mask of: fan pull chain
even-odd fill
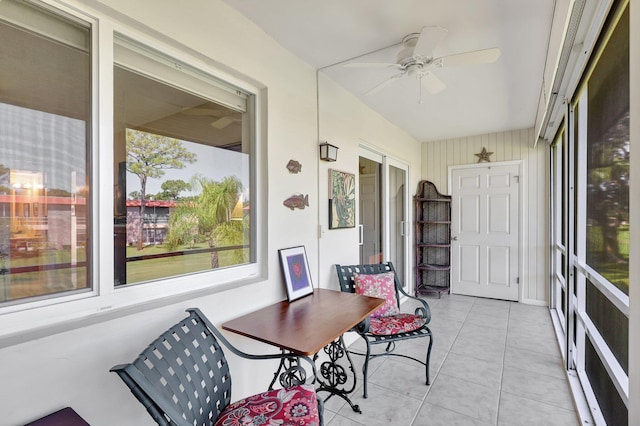
[[[419,84],[419,100],[418,102],[420,106],[423,103],[422,98],[422,83],[421,81],[423,76],[421,75],[418,80]]]

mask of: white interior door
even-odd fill
[[[491,298],[517,301],[519,294],[519,183],[520,165],[511,163],[501,165],[493,163],[475,167],[451,168],[452,217],[452,236],[451,259],[452,265],[451,288],[452,293]]]

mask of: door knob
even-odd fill
[[[456,236],[452,237],[453,242],[454,241],[457,241],[459,239],[457,238],[459,237]]]

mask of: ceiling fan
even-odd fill
[[[233,123],[237,122],[241,122],[241,119],[234,117],[230,115],[224,115],[223,116],[224,112],[218,109],[211,108],[207,107],[198,107],[194,108],[191,108],[181,111],[182,114],[193,116],[209,116],[215,118],[209,125],[218,129],[223,129]]]
[[[366,95],[372,95],[379,92],[398,79],[406,77],[416,77],[420,83],[419,87],[425,89],[432,94],[439,93],[447,87],[432,71],[440,68],[496,62],[501,53],[499,48],[491,48],[438,57],[434,57],[433,52],[449,31],[439,26],[428,26],[422,28],[421,33],[412,33],[405,36],[401,43],[403,49],[397,54],[397,63],[362,63],[354,62],[345,64],[344,67],[361,68],[379,68],[394,67],[400,71],[396,74],[365,92]],[[420,104],[421,102],[421,89],[420,91]]]

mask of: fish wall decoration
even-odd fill
[[[303,209],[307,206],[309,206],[308,195],[303,195],[297,193],[284,200],[283,205],[289,208],[293,211],[295,209]]]
[[[299,162],[293,159],[291,159],[286,166],[287,170],[288,168],[289,173],[296,174],[300,172],[302,168],[302,164]]]

